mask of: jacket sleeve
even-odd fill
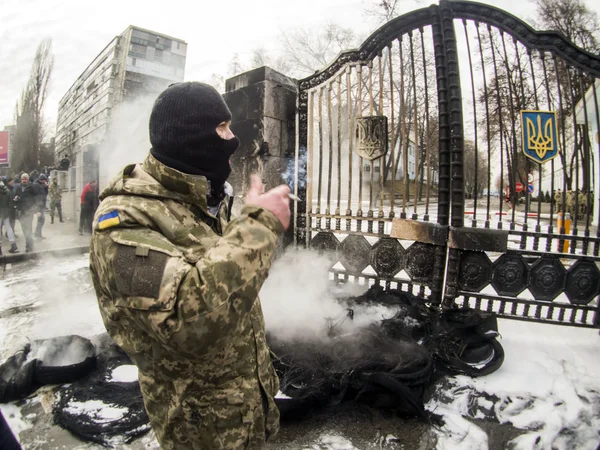
[[[152,280],[152,268],[137,270],[129,285],[119,289],[117,306],[126,308],[129,319],[137,326],[177,353],[193,359],[219,349],[227,343],[229,337],[251,325],[250,311],[257,300],[259,291],[267,276],[276,247],[278,233],[283,232],[281,223],[271,212],[259,207],[245,206],[240,216],[229,223],[220,239],[193,265],[183,256],[165,254],[160,262],[155,258],[161,269],[160,283],[155,292],[149,292],[149,283],[143,283],[143,279]],[[119,276],[125,272],[132,262],[122,262],[128,267],[119,267],[118,257],[113,259],[117,261],[111,270]],[[137,250],[141,255],[146,252]]]
[[[86,184],[83,189],[81,195],[80,199],[80,203],[83,204],[85,203],[85,199],[86,195],[91,188],[92,187],[88,184]]]

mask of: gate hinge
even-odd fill
[[[480,251],[507,252],[508,237],[509,233],[505,230],[499,230],[484,228],[458,228],[450,227],[448,238],[448,247],[463,250]]]
[[[411,240],[424,243],[442,246],[447,246],[448,232],[449,227],[433,223],[416,221],[414,220],[394,218],[392,224],[391,237],[406,240]]]

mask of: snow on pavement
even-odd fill
[[[89,253],[68,258],[47,258],[37,261],[29,261],[17,264],[7,264],[6,270],[0,273],[0,341],[2,345],[0,349],[0,359],[5,359],[26,343],[36,339],[41,339],[70,334],[77,334],[87,338],[105,332],[89,273]],[[26,306],[26,312],[17,310]]]
[[[64,409],[69,413],[75,415],[85,415],[93,419],[94,423],[109,423],[122,418],[128,413],[128,409],[105,403],[99,400],[89,400],[84,402],[79,402],[73,401],[68,403],[68,406]]]
[[[446,425],[438,431],[439,439],[437,449],[442,450],[452,450],[458,448],[469,450],[483,450],[488,448],[486,434],[469,419],[490,417],[502,423],[509,423],[525,432],[510,442],[514,450],[597,449],[600,441],[600,357],[600,338],[597,330],[505,320],[499,320],[499,327],[506,356],[502,367],[493,374],[479,378],[460,376],[453,377],[441,386],[427,405],[428,409],[444,416]]]
[[[138,382],[138,368],[134,365],[122,365],[113,369],[111,373],[109,381],[112,382]]]
[[[503,366],[496,372],[488,376],[474,379],[463,376],[452,377],[440,385],[426,408],[444,416],[445,425],[437,430],[439,450],[488,450],[488,435],[478,424],[477,418],[511,424],[523,433],[510,441],[511,448],[529,450],[573,449],[596,450],[599,442],[600,416],[600,340],[597,330],[505,320],[498,320],[506,357]],[[3,343],[0,359],[9,356],[18,339],[35,339],[76,333],[88,338],[104,331],[87,269],[88,255],[70,259],[32,263],[7,268],[4,277],[0,277],[0,312],[27,304],[35,306],[30,310],[0,316],[0,339]],[[339,450],[356,448],[348,436],[332,430],[319,435],[307,448]],[[11,403],[0,405],[10,426],[17,434],[33,426],[31,418],[22,415],[20,408]],[[137,379],[137,371],[131,364],[114,368],[111,377],[112,381],[132,381]],[[100,417],[112,417],[120,412],[101,405],[87,405],[96,407]],[[40,401],[37,396],[26,403]],[[153,438],[145,436],[149,446]]]

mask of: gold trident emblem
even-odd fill
[[[537,133],[534,123],[530,118],[526,118],[527,129],[528,133],[528,146],[529,150],[535,151],[540,160],[543,160],[548,151],[552,151],[554,147],[552,127],[552,120],[548,119],[546,122],[542,134],[542,120],[541,115],[537,115]]]

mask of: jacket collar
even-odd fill
[[[163,164],[149,154],[142,164],[142,169],[159,183],[167,190],[176,193],[181,201],[195,205],[205,212],[207,212],[207,194],[209,190],[209,181],[203,176],[186,174]]]

